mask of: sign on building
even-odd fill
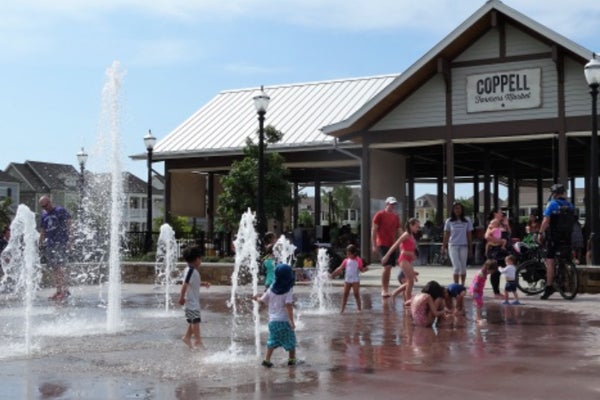
[[[541,96],[541,68],[531,68],[518,70],[486,73],[467,76],[466,94],[467,96],[467,113],[493,111],[527,109],[540,107],[542,103]]]

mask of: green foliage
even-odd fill
[[[14,213],[11,207],[12,201],[11,199],[7,197],[6,199],[0,200],[0,227],[3,227],[10,224],[14,215]]]
[[[465,216],[472,216],[474,211],[474,207],[473,202],[465,198],[459,198],[455,201],[462,204]]]
[[[254,144],[252,140],[248,137],[244,151],[245,157],[241,160],[234,162],[231,167],[229,174],[223,177],[221,182],[223,191],[219,197],[216,220],[219,229],[223,231],[234,231],[237,227],[242,214],[249,209],[256,210],[258,186],[258,145]],[[275,219],[281,223],[284,215],[282,210],[292,204],[291,186],[288,180],[289,172],[284,165],[284,158],[278,153],[265,151],[268,143],[275,143],[282,139],[283,133],[268,125],[265,129],[264,176],[265,196],[264,200],[265,214],[268,219]]]
[[[299,212],[298,219],[299,225],[309,228],[312,228],[314,224],[314,219],[310,212],[307,210],[303,210]]]
[[[341,223],[343,219],[343,212],[352,205],[353,192],[351,187],[344,185],[335,185],[330,192],[322,189],[321,194],[322,201],[325,207],[332,211],[333,215],[331,215],[331,222]]]

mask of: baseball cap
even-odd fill
[[[562,184],[553,184],[550,189],[551,191],[551,193],[555,193],[560,194],[567,192]]]
[[[387,204],[396,204],[397,202],[396,198],[392,196],[391,196],[387,198],[385,202]]]

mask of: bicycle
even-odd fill
[[[578,289],[578,276],[576,267],[572,261],[572,253],[570,248],[565,247],[560,249],[556,254],[555,261],[555,275],[553,283],[554,289],[559,292],[564,299],[571,300],[576,297]],[[544,260],[535,258],[526,261],[518,265],[516,275],[517,287],[523,292],[528,295],[535,295],[544,291],[546,284],[546,266]]]

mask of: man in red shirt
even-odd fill
[[[373,217],[371,235],[372,251],[379,254],[380,259],[384,256],[397,239],[402,233],[401,221],[398,215],[395,211],[397,201],[395,197],[387,197],[384,209],[377,212]],[[385,266],[383,264],[382,283],[382,297],[389,297],[389,283],[391,272],[391,268],[396,265],[398,256],[397,251],[389,258]]]

